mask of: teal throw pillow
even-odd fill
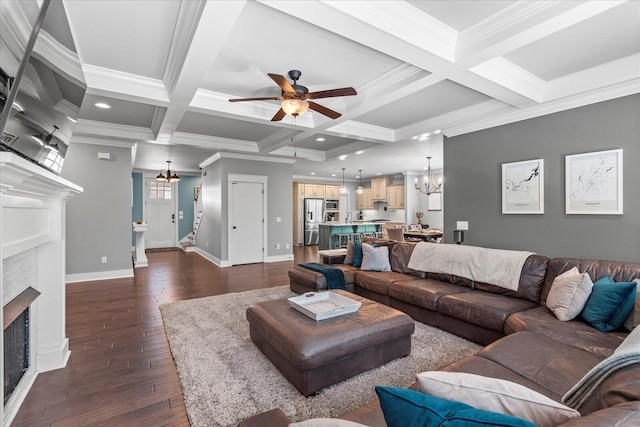
[[[378,387],[376,389],[387,425],[391,427],[457,427],[495,426],[508,427],[512,426],[535,427],[536,425],[526,420],[494,412],[476,409],[464,403],[439,398],[409,389],[390,387]]]
[[[363,256],[362,246],[360,242],[354,242],[354,249],[353,266],[356,267],[361,267]]]
[[[608,332],[616,330],[621,327],[629,313],[633,309],[636,296],[637,283],[633,282],[615,282],[609,277],[604,277],[595,282],[590,296],[581,314],[582,318],[588,323],[600,331],[604,332]]]

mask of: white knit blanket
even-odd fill
[[[417,244],[411,256],[408,267],[414,270],[437,273],[450,274],[512,290],[517,291],[522,268],[527,258],[534,253],[530,252],[484,248],[464,245],[440,244],[422,242]]]
[[[594,367],[574,386],[562,397],[562,403],[574,409],[578,410],[602,382],[615,372],[627,366],[640,363],[640,325],[631,332],[619,347],[615,350],[613,354]]]

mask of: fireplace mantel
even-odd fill
[[[70,354],[65,325],[65,206],[68,199],[82,192],[82,188],[55,174],[13,153],[0,152],[0,258],[2,262],[0,266],[0,302],[5,298],[5,288],[11,291],[6,294],[9,299],[14,292],[21,293],[23,280],[15,280],[19,275],[11,275],[3,270],[5,265],[17,265],[26,256],[33,257],[36,268],[33,289],[41,294],[30,304],[31,344],[30,366],[5,405],[0,407],[0,416],[3,426],[9,426],[32,385],[38,373],[65,367]],[[4,319],[4,307],[0,307],[2,313]]]

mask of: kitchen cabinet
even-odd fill
[[[340,195],[340,186],[332,185],[326,185],[325,188],[325,198],[330,199],[339,199]]]
[[[311,184],[304,184],[304,193],[305,197],[309,198],[310,197],[325,198],[325,185]]]
[[[362,194],[356,194],[356,210],[373,210],[374,208],[372,198],[372,188],[365,188]]]
[[[297,246],[302,246],[304,243],[304,199],[305,195],[304,190],[304,184],[293,183],[293,244]]]
[[[404,198],[404,185],[392,185],[387,188],[387,209],[405,209]]]
[[[391,185],[392,181],[390,177],[376,177],[371,179],[371,200],[374,202],[387,202],[387,188]]]

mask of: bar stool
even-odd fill
[[[346,248],[347,246],[347,242],[351,240],[351,234],[346,233],[343,233],[339,234],[335,234],[334,237],[334,242],[333,247],[336,248]]]

